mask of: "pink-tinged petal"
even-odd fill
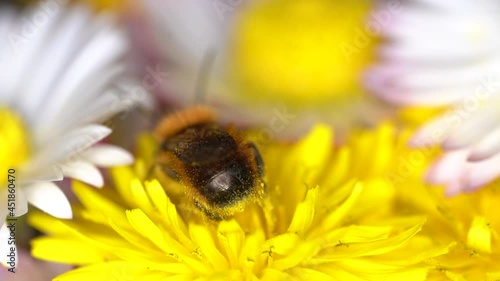
[[[26,194],[27,199],[29,203],[47,213],[51,215],[59,218],[68,219],[72,219],[72,212],[70,204],[64,193],[60,189],[58,186],[50,182],[41,182],[37,183],[31,184],[25,188]]]
[[[462,191],[463,185],[460,181],[460,179],[457,179],[457,180],[450,182],[449,181],[446,185],[445,191],[445,195],[449,197],[455,196],[461,193]]]
[[[463,122],[459,119],[454,119],[445,114],[445,115],[438,118],[428,123],[417,131],[410,140],[408,144],[412,147],[417,148],[424,147],[428,147],[432,146],[439,145],[446,140],[453,130],[460,126],[455,122]]]
[[[453,182],[462,175],[466,166],[466,161],[469,151],[467,150],[461,150],[459,151],[449,152],[445,154],[432,165],[429,169],[426,176],[426,181],[432,184],[439,185],[447,184]]]
[[[82,157],[86,160],[98,166],[104,167],[108,167],[124,165],[128,165],[133,163],[134,159],[133,155],[129,152],[119,147],[113,145],[105,144],[101,144],[93,147],[87,151],[82,153]]]
[[[485,160],[478,162],[469,162],[465,176],[464,191],[471,192],[476,190],[484,186],[493,181],[500,176],[500,153]]]

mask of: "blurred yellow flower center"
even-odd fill
[[[125,7],[127,5],[127,1],[113,0],[86,0],[83,2],[90,2],[96,9],[101,10],[122,11]]]
[[[22,164],[29,156],[30,152],[29,138],[28,133],[20,117],[13,111],[5,107],[0,106],[0,136],[2,145],[0,147],[0,171],[6,174],[9,169],[15,168]],[[4,182],[4,180],[0,180],[0,184]]]
[[[317,103],[353,94],[359,89],[358,81],[360,72],[372,59],[372,44],[375,39],[374,34],[376,30],[366,23],[370,7],[369,2],[364,0],[352,2],[319,0],[278,0],[258,4],[248,8],[237,20],[233,40],[230,75],[251,100],[278,100],[300,105],[305,102],[310,103]]]

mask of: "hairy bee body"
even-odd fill
[[[160,141],[160,148],[156,160],[163,172],[172,178],[179,181],[187,188],[186,193],[193,197],[194,205],[212,219],[219,220],[226,218],[239,210],[248,200],[261,197],[263,192],[263,163],[259,153],[254,144],[245,140],[235,128],[231,126],[223,127],[217,124],[213,112],[207,107],[194,107],[178,113],[163,120],[156,129],[156,134]]]

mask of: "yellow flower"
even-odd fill
[[[500,249],[498,233],[500,232],[500,216],[495,208],[500,199],[500,190],[498,181],[488,187],[471,194],[464,194],[451,198],[443,198],[443,196],[432,196],[428,193],[424,204],[418,204],[416,211],[431,210],[428,223],[422,234],[431,237],[433,242],[437,245],[451,243],[455,244],[449,253],[440,257],[434,265],[436,280],[443,280],[445,275],[449,280],[498,280],[500,276]],[[419,190],[412,190],[418,193]],[[405,198],[410,199],[411,195]]]
[[[136,164],[132,167],[113,168],[112,173],[116,188],[93,189],[79,182],[74,182],[74,190],[83,205],[74,207],[74,220],[61,220],[39,213],[31,214],[30,221],[36,227],[49,235],[33,240],[33,254],[36,258],[82,266],[55,279],[58,280],[155,280],[424,280],[427,273],[427,266],[420,261],[436,254],[408,247],[409,243],[422,227],[424,219],[418,216],[388,220],[384,223],[358,224],[378,208],[377,197],[384,197],[391,186],[384,180],[356,181],[350,174],[349,168],[356,159],[347,146],[336,151],[332,145],[333,135],[329,128],[319,125],[305,138],[295,145],[271,144],[261,149],[266,166],[267,182],[267,195],[261,202],[248,204],[244,211],[227,220],[215,222],[203,218],[198,210],[183,195],[183,186],[165,177],[146,181],[141,180],[146,174],[156,147],[149,137],[142,138]],[[386,160],[377,156],[371,158],[374,163]],[[371,203],[366,202],[368,197],[373,198]]]
[[[361,92],[358,80],[362,69],[371,61],[373,40],[365,29],[368,16],[371,6],[368,1],[347,2],[318,0],[277,0],[251,5],[236,18],[233,42],[232,69],[231,74],[241,84],[242,92],[251,93],[250,100],[265,99],[284,101],[303,106],[303,102],[316,104]],[[353,41],[360,40],[358,47]]]
[[[369,197],[359,203],[364,205],[376,199],[381,208],[371,216],[364,217],[364,223],[389,220],[398,217],[425,216],[427,219],[421,230],[406,246],[412,248],[427,248],[429,252],[434,252],[433,256],[424,261],[432,268],[428,276],[428,280],[497,280],[500,276],[500,248],[498,232],[500,234],[500,216],[495,207],[500,201],[500,182],[497,181],[472,194],[463,194],[452,198],[446,197],[443,189],[431,187],[420,180],[427,167],[438,153],[438,149],[433,148],[421,149],[407,149],[407,143],[413,133],[409,130],[404,130],[398,133],[391,126],[383,125],[375,133],[367,132],[357,132],[348,143],[357,160],[350,168],[352,173],[358,174],[365,183],[379,179],[385,179],[390,186],[384,196]],[[373,157],[360,157],[371,152]]]
[[[391,207],[395,213],[400,212],[403,205],[405,215],[413,214],[426,215],[427,221],[420,235],[437,247],[451,245],[449,252],[429,262],[433,267],[432,280],[497,280],[500,276],[500,249],[498,232],[500,234],[500,218],[496,206],[500,200],[500,185],[497,181],[474,193],[461,195],[451,198],[444,196],[442,190],[431,189],[427,186],[420,184],[407,184],[398,188],[398,193]]]

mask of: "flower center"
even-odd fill
[[[20,116],[13,111],[0,105],[0,137],[1,141],[0,150],[0,172],[6,174],[9,169],[15,169],[26,161],[30,154],[29,136]],[[0,186],[6,179],[5,177],[0,182]]]
[[[359,90],[358,79],[360,71],[371,61],[375,29],[366,21],[370,7],[366,0],[353,2],[321,0],[278,0],[258,4],[248,8],[241,17],[237,19],[232,52],[230,74],[241,90],[253,99],[259,98],[291,102],[298,105],[306,102],[319,103],[341,96],[349,95]]]

